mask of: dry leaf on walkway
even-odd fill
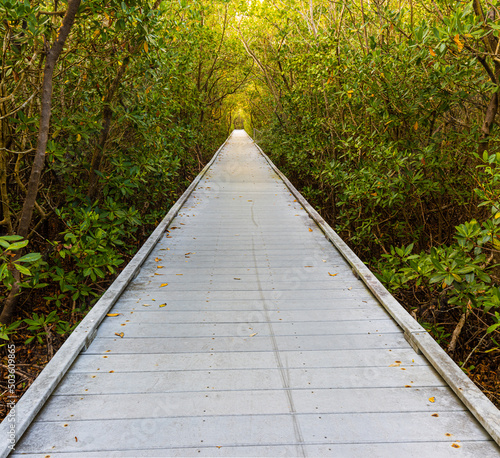
[[[429,401],[432,403],[436,402],[435,401],[435,397],[431,397],[430,399],[429,397]]]
[[[333,274],[329,272],[328,271],[328,275],[333,277],[337,275],[339,274],[337,273]]]
[[[249,336],[252,337],[258,334],[256,333],[254,333]]]
[[[159,307],[161,308],[166,306],[167,305],[165,302],[164,304],[160,304]]]
[[[168,285],[168,283],[163,283],[159,286],[162,287],[164,287]]]
[[[150,304],[141,304],[145,307],[148,307],[152,305]]]
[[[109,313],[105,316],[111,317],[115,317],[121,315],[120,313]]]
[[[158,262],[162,260],[163,259],[157,258],[155,258],[155,262]]]
[[[309,228],[309,232],[313,232],[313,229],[311,228]]]
[[[157,268],[160,269],[164,267],[165,266],[162,266],[158,265]]]
[[[115,333],[115,335],[120,337],[121,338],[122,338],[124,337],[124,333],[122,332],[120,333]]]

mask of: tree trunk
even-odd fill
[[[32,218],[44,163],[50,125],[51,107],[54,69],[73,24],[80,5],[81,0],[69,0],[66,12],[63,18],[61,27],[57,37],[51,48],[47,51],[44,70],[41,97],[41,109],[36,151],[28,184],[26,196],[23,205],[17,230],[17,234],[25,238],[27,237]],[[14,268],[14,284],[5,302],[0,318],[0,323],[10,322],[16,308],[20,286],[20,276],[18,271]],[[20,258],[23,250],[18,250],[14,261]]]
[[[105,147],[109,134],[113,113],[111,106],[112,101],[120,83],[126,71],[128,64],[128,59],[120,67],[109,89],[104,102],[102,117],[102,127],[98,143],[93,152],[90,166],[89,179],[89,186],[87,194],[90,199],[94,199],[98,189],[99,176],[95,171],[99,171],[103,156]]]

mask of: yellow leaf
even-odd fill
[[[309,232],[313,232],[313,229],[309,228]]]
[[[329,272],[328,271],[328,275],[333,277],[337,275],[339,274],[337,273],[333,274]]]
[[[144,307],[148,307],[152,305],[150,304],[143,304]]]
[[[165,267],[163,266],[158,265],[157,268],[160,269]]]
[[[76,138],[77,142],[79,142],[81,139],[81,135],[79,134],[78,133]]]
[[[162,287],[164,287],[168,285],[168,283],[163,283],[159,286]]]
[[[417,122],[415,122],[414,126],[414,130],[417,131],[419,126],[418,124],[418,120]]]
[[[497,212],[494,217],[494,219],[496,219],[500,218],[500,212]]]
[[[121,338],[122,338],[124,337],[124,333],[122,332],[120,333],[115,333],[115,335],[120,337]]]
[[[94,32],[93,36],[94,40],[98,35],[99,37],[100,31],[99,29],[98,29]]]
[[[435,413],[430,416],[434,417],[438,417],[440,416],[436,413]]]
[[[454,442],[451,446],[451,447],[456,448],[460,448],[460,445],[459,445],[455,443]]]
[[[432,57],[436,57],[436,55],[432,48],[429,48],[429,51]]]
[[[159,258],[155,258],[155,262],[158,262],[162,260]]]
[[[458,51],[461,52],[463,50],[464,44],[460,41],[458,33],[454,38],[454,41],[457,45]]]
[[[121,315],[120,313],[108,313],[107,316],[110,317],[115,317]]]
[[[256,333],[254,333],[249,336],[252,337],[258,334]]]
[[[160,128],[158,125],[156,128],[156,133],[159,134],[160,132]]]
[[[165,302],[164,304],[160,304],[159,307],[161,308],[166,306],[167,305]]]
[[[429,402],[434,403],[435,402],[435,398],[434,397],[430,397],[432,398],[429,398]]]
[[[144,43],[144,50],[147,54],[148,52],[148,45],[146,41]]]

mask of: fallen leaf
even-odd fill
[[[164,287],[168,285],[168,283],[163,283],[159,286],[162,287]]]
[[[436,402],[435,401],[435,397],[431,397],[430,399],[429,397],[429,401],[432,403]]]
[[[124,337],[124,333],[122,332],[120,333],[115,333],[115,335],[120,337],[121,338],[122,338]]]
[[[148,307],[152,305],[150,304],[141,304],[145,307]]]
[[[182,276],[184,274],[175,274],[178,276]]]
[[[389,365],[389,367],[399,367],[400,365],[400,363],[396,363]]]
[[[234,280],[241,280],[241,278],[235,277],[234,276]]]
[[[105,316],[111,317],[115,317],[121,315],[120,313],[109,313]]]
[[[110,370],[109,373],[114,373],[114,370]]]
[[[258,334],[256,333],[254,333],[249,336],[252,337]]]
[[[338,275],[338,273],[333,274],[329,272],[328,271],[328,275],[333,277]]]
[[[348,287],[348,290],[352,290],[352,287]]]
[[[313,229],[311,228],[309,228],[309,232],[313,232]]]
[[[162,260],[163,259],[157,258],[155,258],[155,262],[158,262]]]
[[[397,363],[401,364],[401,361],[397,360],[394,362]]]
[[[434,417],[438,417],[440,416],[436,413],[435,413],[430,416]]]
[[[160,304],[159,307],[161,308],[166,306],[167,305],[165,302],[164,304]]]
[[[451,447],[456,448],[460,448],[460,445],[459,445],[455,443],[454,442],[451,446]]]
[[[405,388],[409,388],[413,386],[410,385],[405,385]]]
[[[154,275],[158,275],[160,276],[163,274],[158,273],[154,273]]]
[[[78,439],[76,435],[75,438],[75,442],[78,442]]]
[[[158,265],[157,268],[160,269],[165,267],[163,266]]]

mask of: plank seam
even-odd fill
[[[135,277],[148,256],[161,239],[165,231],[211,166],[232,136],[232,132],[207,164],[168,212],[136,254],[65,342],[14,407],[15,413],[16,444],[34,419],[81,351],[88,348],[96,334],[97,329],[111,308],[116,302],[126,288]],[[11,424],[6,417],[0,425],[0,437],[9,438]],[[12,450],[7,441],[2,441],[3,445],[0,446],[0,457],[5,458]]]
[[[328,239],[351,266],[353,270],[359,277],[403,330],[405,338],[417,353],[423,353],[431,364],[443,378],[454,392],[491,436],[496,443],[500,445],[500,411],[479,389],[426,331],[403,307],[388,291],[369,269],[309,203],[263,151],[257,143],[252,140],[255,146],[271,167]]]

